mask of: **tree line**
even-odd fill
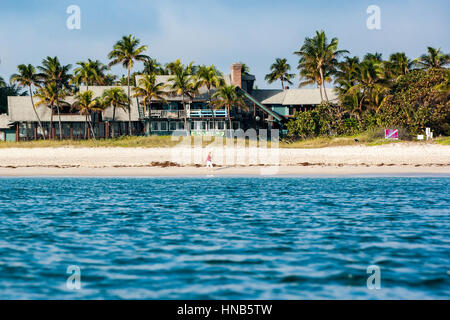
[[[59,138],[62,139],[61,109],[65,107],[69,107],[85,117],[85,138],[89,130],[95,139],[95,134],[91,118],[92,113],[100,112],[109,107],[113,108],[112,122],[116,121],[116,109],[122,109],[128,111],[129,130],[128,134],[132,136],[131,115],[131,98],[140,97],[145,109],[151,114],[151,107],[155,100],[166,103],[166,97],[175,95],[181,96],[184,113],[185,128],[189,131],[186,114],[187,103],[192,101],[194,97],[200,94],[200,88],[205,86],[210,94],[214,87],[216,91],[211,98],[210,104],[214,107],[227,108],[229,115],[232,108],[245,107],[242,96],[238,94],[233,85],[226,85],[222,73],[214,66],[196,65],[192,62],[186,65],[177,60],[163,66],[154,59],[144,54],[148,48],[132,35],[128,35],[116,42],[108,55],[110,61],[107,65],[97,60],[78,61],[71,75],[72,64],[65,65],[61,63],[57,57],[48,57],[43,60],[41,65],[36,67],[30,64],[22,64],[17,67],[18,72],[10,77],[11,85],[7,85],[4,80],[0,77],[0,86],[7,89],[6,95],[29,95],[36,119],[42,133],[44,129],[36,108],[42,106],[50,108],[51,112],[50,126],[52,129],[54,116],[58,117],[59,133]],[[109,71],[112,66],[121,64],[127,71],[127,75],[119,79]],[[94,97],[94,92],[89,90],[89,86],[115,86],[104,91],[102,97]],[[170,75],[169,83],[159,83],[156,75]],[[133,72],[135,62],[144,62],[142,71]],[[75,102],[70,105],[64,100],[70,95],[74,95]],[[249,72],[248,67],[244,64],[243,73]],[[81,84],[86,87],[86,91],[80,91]],[[120,86],[127,86],[126,93]],[[137,84],[136,75],[141,75]],[[231,127],[231,118],[228,123]]]
[[[386,61],[380,53],[368,53],[361,59],[356,56],[350,56],[348,51],[338,49],[338,39],[334,38],[329,41],[324,31],[317,31],[314,37],[306,38],[299,50],[293,53],[300,58],[297,67],[300,80],[299,86],[314,85],[320,90],[322,105],[313,110],[297,112],[287,126],[292,137],[303,138],[325,135],[354,134],[367,130],[390,126],[403,129],[410,134],[422,132],[426,127],[430,127],[438,134],[450,135],[450,121],[449,86],[450,72],[446,67],[450,62],[450,55],[444,53],[439,49],[428,47],[427,53],[414,60],[408,58],[404,52],[392,53]],[[295,74],[290,73],[291,68],[286,59],[278,58],[271,67],[271,72],[265,77],[268,82],[280,81],[284,90],[286,83],[291,84]],[[334,90],[338,97],[337,101],[330,101],[327,92],[326,83],[334,83]]]
[[[307,37],[299,50],[292,53],[298,57],[297,74],[293,73],[287,59],[277,58],[264,79],[270,84],[280,80],[282,89],[293,84],[293,80],[298,74],[300,87],[314,85],[319,89],[322,104],[313,110],[297,112],[287,125],[290,135],[298,139],[322,135],[355,134],[369,129],[389,126],[400,127],[413,134],[430,127],[438,134],[450,135],[449,71],[446,67],[450,62],[450,56],[439,49],[428,47],[427,53],[413,60],[401,52],[391,54],[385,61],[380,53],[368,53],[362,58],[349,55],[349,51],[340,49],[337,37],[329,40],[324,31],[317,31],[313,37]],[[54,116],[58,116],[60,138],[62,137],[61,122],[61,109],[68,106],[85,116],[85,137],[89,129],[95,138],[90,115],[109,107],[113,107],[113,122],[118,108],[128,111],[129,119],[129,134],[132,134],[130,106],[132,97],[140,97],[146,111],[151,114],[152,103],[156,100],[166,102],[167,96],[180,95],[185,113],[184,122],[187,130],[186,106],[198,95],[200,87],[206,87],[209,93],[216,89],[209,102],[212,107],[227,108],[229,116],[232,108],[245,108],[245,104],[233,85],[227,86],[222,73],[214,66],[196,65],[192,62],[185,65],[179,59],[164,65],[145,54],[149,49],[131,34],[116,42],[108,55],[109,63],[105,64],[97,60],[78,61],[71,74],[72,65],[63,65],[57,57],[46,57],[38,67],[24,64],[18,66],[18,72],[10,77],[10,85],[0,76],[0,106],[6,106],[6,96],[29,95],[38,123],[44,133],[36,107],[43,106],[50,108],[52,126]],[[104,91],[103,97],[95,97],[89,86],[117,86]],[[122,65],[128,73],[120,78],[110,72],[113,65]],[[158,83],[157,75],[170,75],[169,84]],[[65,99],[69,95],[75,95],[75,103],[69,106]],[[330,90],[334,90],[338,97],[337,101],[329,101]],[[143,69],[134,72],[135,62],[143,62]],[[242,74],[249,74],[249,67],[243,62]],[[334,89],[326,88],[326,83],[334,83]],[[86,91],[80,92],[80,85],[86,86]],[[126,92],[119,86],[127,86]],[[137,74],[141,76],[136,84]]]

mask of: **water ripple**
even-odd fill
[[[0,299],[340,299],[399,299],[450,298],[450,260],[449,178],[385,178],[194,178],[161,178],[145,179],[121,178],[1,178],[0,184]],[[82,290],[75,291],[66,288],[66,269],[70,264],[81,267]],[[382,290],[367,290],[367,267],[374,264],[381,268]]]

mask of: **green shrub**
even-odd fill
[[[357,120],[353,118],[349,118],[345,120],[344,121],[343,123],[342,134],[347,135],[353,135],[357,134],[360,130],[359,129],[359,124]]]
[[[288,130],[291,137],[297,137],[303,139],[309,138],[314,136],[316,131],[316,124],[311,111],[306,111],[304,112],[297,112],[294,117],[294,118],[289,121],[287,125]]]

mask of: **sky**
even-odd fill
[[[185,63],[193,61],[197,64],[215,65],[227,75],[233,62],[245,62],[257,79],[256,83],[259,88],[280,88],[280,83],[268,85],[263,78],[276,58],[287,58],[295,74],[298,58],[292,53],[300,48],[305,38],[314,36],[316,30],[324,30],[329,38],[338,37],[340,49],[350,50],[350,55],[362,56],[368,52],[382,52],[385,59],[393,52],[405,52],[410,58],[415,58],[426,52],[426,46],[437,47],[448,53],[450,49],[450,0],[350,0],[340,1],[308,0],[239,0],[107,0],[0,0],[0,76],[7,79],[15,72],[18,65],[23,63],[37,65],[47,56],[58,56],[64,64],[73,64],[90,58],[108,62],[107,55],[116,41],[124,35],[133,34],[149,47],[147,54],[164,64],[179,58]],[[70,5],[78,5],[81,11],[81,29],[68,30],[66,23],[70,15],[66,11]],[[380,7],[381,30],[369,30],[366,23],[369,16],[367,9],[371,4]],[[117,74],[124,74],[125,70],[118,65],[111,70]],[[298,77],[293,85],[298,86]]]

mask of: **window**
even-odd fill
[[[224,121],[219,121],[215,124],[217,125],[217,129],[219,130],[223,130],[225,129],[225,125]]]
[[[184,122],[178,122],[178,130],[184,130],[185,129],[185,125]]]
[[[191,130],[206,130],[207,124],[207,122],[205,121],[194,121],[192,122],[191,123]]]
[[[174,131],[177,130],[177,123],[175,122],[169,122],[169,129],[170,131]]]
[[[167,124],[169,123],[165,122],[160,122],[160,131],[167,131]]]
[[[151,126],[152,131],[158,131],[158,122],[153,122],[152,121]]]

